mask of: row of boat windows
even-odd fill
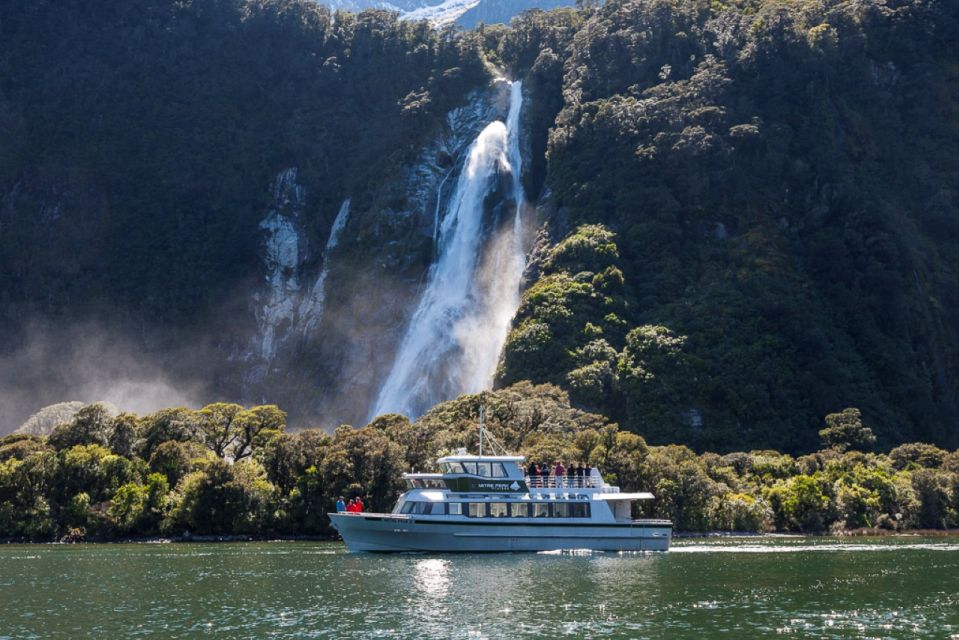
[[[585,502],[534,502],[424,502],[412,501],[404,503],[400,513],[426,515],[463,515],[473,518],[549,518],[590,518],[590,504]]]
[[[446,462],[441,464],[443,473],[452,474],[469,474],[495,478],[505,478],[507,475],[504,465],[500,462]]]

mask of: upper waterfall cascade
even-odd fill
[[[477,392],[491,387],[499,355],[518,305],[526,255],[523,239],[525,198],[521,184],[520,119],[523,102],[521,81],[510,84],[510,103],[506,122],[496,121],[489,123],[472,143],[438,232],[439,256],[428,272],[426,283],[396,355],[393,366],[375,402],[371,416],[392,412],[417,417],[434,404],[464,393]],[[491,225],[487,215],[487,200],[503,187],[500,175],[511,177],[501,202],[513,205],[513,217],[510,224]]]

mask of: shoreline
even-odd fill
[[[811,537],[834,538],[867,537],[879,538],[892,537],[959,537],[959,529],[919,529],[895,531],[891,530],[861,528],[852,530],[811,532],[729,532],[722,531],[704,532],[677,532],[673,533],[673,539],[737,538],[802,538]]]
[[[33,541],[13,539],[0,539],[0,545],[57,545],[90,544],[104,545],[119,544],[197,544],[251,542],[341,542],[340,537],[319,535],[284,535],[268,536],[246,535],[185,535],[183,536],[153,536],[110,539],[96,539],[45,541]],[[959,529],[938,530],[934,529],[923,529],[896,531],[873,529],[857,529],[839,532],[776,533],[715,531],[709,532],[676,532],[673,536],[673,540],[743,538],[757,538],[768,539],[813,537],[826,538],[882,538],[893,537],[916,538],[940,538],[959,537]]]

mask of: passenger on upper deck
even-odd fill
[[[532,478],[539,475],[539,469],[538,465],[537,465],[532,462],[531,461],[527,468],[526,472],[528,477]]]
[[[356,510],[356,512],[362,512],[364,507],[364,504],[361,498],[362,497],[357,496],[355,500]]]
[[[540,478],[540,486],[547,487],[549,484],[550,469],[548,463],[542,465],[541,469]]]
[[[346,504],[343,497],[341,495],[336,502],[336,512],[346,512]]]
[[[556,487],[562,487],[564,478],[566,471],[565,467],[561,461],[557,460],[555,464],[554,471],[554,475],[556,478]]]

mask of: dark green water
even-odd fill
[[[457,556],[403,555],[348,555],[339,543],[283,543],[33,546],[0,546],[0,638],[152,637],[157,638],[446,638],[702,638],[706,637],[915,638],[959,638],[959,542],[954,539],[909,539],[853,540],[783,538],[678,541],[669,554],[517,554]]]

